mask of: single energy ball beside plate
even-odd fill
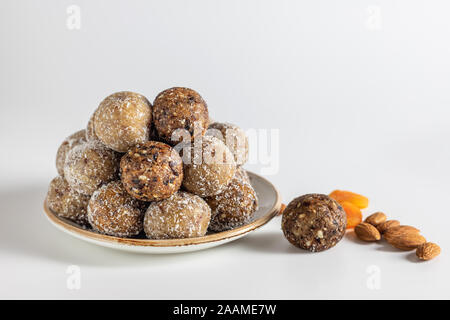
[[[90,195],[102,185],[118,178],[119,166],[119,154],[112,150],[107,148],[99,142],[91,141],[77,146],[71,149],[66,158],[64,169],[64,176],[72,189],[83,194]]]
[[[139,200],[148,201],[159,201],[167,198],[179,190],[183,180],[183,167],[182,160],[178,153],[171,147],[165,143],[153,141],[149,141],[145,143],[137,145],[128,151],[122,158],[120,163],[121,177],[124,186],[128,193]]]
[[[233,124],[217,122],[210,124],[210,125],[206,134],[214,136],[218,138],[223,141],[233,154],[236,164],[240,166],[244,164],[248,161],[248,157],[249,149],[248,139],[244,131],[239,127]]]
[[[205,136],[181,150],[183,159],[184,178],[183,185],[186,190],[194,194],[204,197],[212,196],[222,192],[234,176],[237,167],[231,152],[225,144],[220,140],[211,136]]]
[[[104,185],[93,194],[89,202],[87,213],[88,220],[93,229],[98,232],[103,234],[120,237],[130,237],[139,234],[142,230],[142,220],[146,205],[145,203],[135,199],[128,194],[120,181],[114,181]]]
[[[60,146],[57,151],[56,160],[56,165],[57,171],[59,175],[64,176],[64,165],[68,152],[74,147],[81,144],[86,142],[86,130],[81,130],[74,133],[65,139]]]
[[[198,237],[205,235],[211,218],[211,209],[203,199],[198,196],[185,192],[179,191],[167,199],[157,202],[152,202],[149,206],[145,214],[144,221],[144,230],[148,238],[153,239],[174,239]]]
[[[195,136],[203,136],[208,128],[209,122],[209,117],[207,104],[197,92],[188,88],[176,87],[165,90],[158,94],[153,103],[153,120],[159,137],[163,139],[164,141],[173,145],[180,140],[177,139],[173,140],[171,135],[178,129],[186,129],[192,139]]]
[[[205,200],[211,208],[211,220],[209,229],[213,231],[222,231],[232,229],[243,225],[251,221],[252,217],[258,206],[258,199],[255,191],[251,185],[246,172],[242,168],[238,168],[235,175],[231,181],[222,192],[217,195],[205,198]]]
[[[344,210],[336,201],[325,195],[321,194],[308,194],[298,197],[291,201],[283,212],[282,223],[282,229],[287,240],[295,246],[313,252],[317,252],[329,249],[334,246],[341,240],[345,233],[346,227],[346,215]]]
[[[46,199],[48,207],[56,214],[61,217],[68,219],[79,224],[87,224],[87,206],[90,199],[90,196],[79,193],[70,188],[70,187],[63,177],[57,175],[50,183]]]
[[[152,112],[151,105],[144,96],[136,93],[124,91],[112,94],[103,100],[95,112],[93,127],[95,134],[104,145],[118,152],[125,152],[131,147],[139,143],[142,143],[148,140],[151,128],[152,116]]]

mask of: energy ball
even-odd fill
[[[179,191],[169,198],[162,201],[151,203],[146,211],[144,219],[144,230],[148,238],[153,239],[164,239],[187,238],[205,236],[210,220],[211,214],[211,210],[205,201],[201,198],[195,195],[185,192]]]
[[[64,167],[64,175],[71,188],[80,193],[88,195],[92,195],[101,185],[117,179],[119,170],[119,157],[117,153],[112,150],[107,148],[99,142],[92,141],[74,147],[67,155]]]
[[[152,114],[151,105],[145,97],[136,93],[123,91],[115,93],[105,98],[100,104],[95,114],[93,127],[95,134],[104,145],[118,152],[125,152],[131,147],[139,143],[142,143],[148,140],[151,128]]]
[[[139,201],[131,197],[126,191],[120,181],[114,181],[104,185],[93,194],[89,202],[87,213],[88,220],[93,229],[100,233],[120,237],[130,237],[139,234],[142,230],[142,220],[145,209],[145,203]]]
[[[258,201],[256,193],[249,181],[246,173],[242,168],[238,168],[235,175],[231,181],[222,192],[214,196],[205,198],[205,200],[211,208],[211,220],[209,229],[215,231],[222,231],[232,229],[243,225],[249,222],[251,219],[258,206]]]
[[[176,129],[184,129],[188,131],[191,138],[198,135],[203,136],[208,128],[209,118],[207,104],[197,92],[188,88],[177,87],[165,90],[158,94],[153,103],[153,114],[154,124],[159,135],[164,141],[173,145],[180,140],[172,140],[172,135]]]
[[[89,141],[96,141],[100,142],[100,140],[97,136],[94,129],[94,124],[95,116],[97,109],[91,116],[88,122],[86,129],[86,140]]]
[[[236,165],[232,153],[222,141],[212,136],[204,136],[182,150],[184,166],[184,176],[183,185],[186,190],[202,197],[207,197],[216,195],[223,191],[230,182],[236,171]]]
[[[239,127],[235,125],[227,123],[214,122],[210,125],[206,134],[215,136],[223,141],[233,154],[235,161],[238,166],[245,164],[248,160],[249,146],[248,139],[244,131]]]
[[[149,141],[145,143],[137,145],[128,151],[122,158],[120,164],[121,178],[125,188],[131,196],[144,201],[159,201],[167,198],[179,190],[183,180],[183,166],[181,157],[175,150],[165,143],[153,141]]]
[[[292,244],[300,248],[314,252],[324,251],[334,246],[341,240],[345,233],[346,227],[346,215],[344,210],[336,201],[325,195],[319,194],[307,194],[294,199],[287,206],[283,213],[282,222],[282,229],[287,240]]]
[[[90,197],[90,196],[79,193],[71,189],[69,185],[62,176],[56,176],[50,183],[46,199],[48,205],[51,210],[59,216],[73,221],[79,224],[87,224],[87,207]]]
[[[59,175],[64,176],[64,165],[68,152],[74,147],[81,144],[86,142],[86,132],[85,130],[81,130],[74,133],[65,139],[60,146],[57,151],[56,160],[56,165],[57,171]]]

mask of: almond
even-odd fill
[[[426,239],[420,235],[419,230],[413,227],[409,226],[398,226],[387,229],[383,235],[387,242],[396,248],[407,251],[412,250],[416,248],[420,245],[426,242]]]
[[[434,243],[429,242],[421,244],[417,248],[416,253],[417,257],[421,260],[430,260],[434,258],[439,255],[441,251],[440,247],[436,244]]]
[[[382,234],[388,230],[389,229],[393,227],[400,226],[400,222],[397,220],[388,220],[386,221],[381,223],[376,226],[379,232]]]
[[[364,241],[376,241],[381,239],[381,236],[379,232],[373,225],[366,223],[363,222],[359,224],[354,228],[355,233],[359,239],[363,240]]]
[[[382,212],[375,212],[366,218],[364,222],[371,224],[371,225],[376,226],[381,223],[385,222],[387,218],[385,214]]]
[[[420,233],[420,230],[414,227],[406,225],[398,225],[400,226],[396,226],[392,227],[385,231],[385,235],[384,233],[385,238],[390,237],[394,237],[402,234],[408,232]]]

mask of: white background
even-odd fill
[[[450,6],[447,1],[332,1],[207,1],[29,1],[1,0],[0,6],[0,134],[2,153],[0,160],[0,298],[301,298],[450,298],[449,254],[450,102]],[[327,193],[336,188],[351,190],[369,196],[371,203],[365,214],[380,210],[390,217],[420,228],[427,239],[441,245],[443,252],[436,260],[418,264],[413,252],[399,252],[384,244],[362,244],[350,233],[334,249],[312,255],[292,247],[282,236],[279,217],[261,230],[233,243],[202,252],[167,256],[150,256],[122,253],[84,243],[56,230],[46,221],[41,209],[48,183],[56,174],[54,159],[57,148],[64,137],[85,126],[92,111],[105,96],[118,90],[130,90],[142,93],[152,101],[158,92],[171,86],[187,86],[199,91],[208,103],[213,119],[235,123],[245,128],[280,129],[279,171],[268,177],[279,189],[286,203],[296,196],[313,192]],[[66,25],[68,5],[77,4],[81,10],[81,30],[69,30]],[[66,270],[70,264],[81,267],[81,290],[68,290]],[[380,281],[380,287],[368,286],[376,275]],[[259,172],[260,164],[250,169]]]

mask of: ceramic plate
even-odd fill
[[[263,226],[279,213],[281,205],[281,200],[277,189],[266,179],[251,172],[248,172],[252,184],[259,198],[259,208],[255,213],[254,217],[250,223],[235,229],[222,232],[208,234],[202,237],[180,239],[158,240],[127,238],[122,238],[111,236],[103,235],[89,229],[85,229],[74,223],[64,218],[59,217],[49,209],[46,202],[44,204],[44,211],[48,219],[55,227],[72,236],[97,245],[127,251],[151,254],[163,254],[180,253],[201,250],[214,247],[238,239]]]

